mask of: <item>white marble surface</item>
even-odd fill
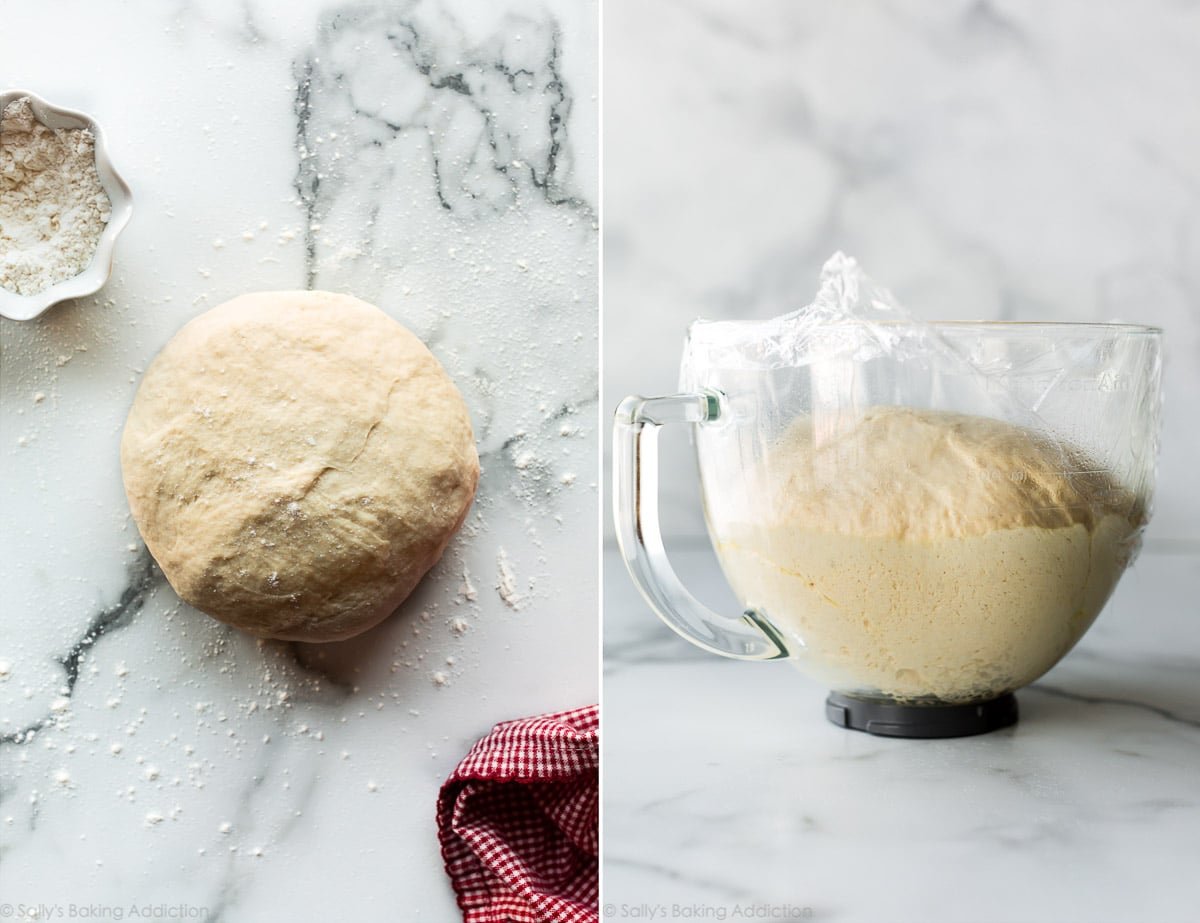
[[[12,906],[186,906],[185,920],[455,919],[456,911],[437,847],[433,813],[438,786],[469,745],[498,720],[596,701],[597,296],[597,3],[521,0],[341,4],[319,0],[100,4],[25,0],[4,5],[0,82],[91,113],[106,130],[113,160],[135,191],[135,217],[119,243],[115,276],[99,297],[61,306],[33,324],[0,323],[0,562],[4,578],[0,630],[0,899]],[[149,562],[126,511],[117,461],[118,434],[142,369],[189,317],[242,291],[310,286],[348,291],[378,303],[424,338],[468,397],[485,470],[474,512],[443,560],[400,614],[361,638],[336,645],[258,644],[182,606]],[[510,575],[518,601],[498,592]]]
[[[1196,919],[1196,868],[1200,866],[1200,553],[1149,549],[1123,579],[1108,607],[1079,646],[1037,684],[1018,693],[1021,721],[992,735],[945,741],[892,741],[834,727],[823,716],[825,690],[787,664],[733,663],[691,648],[653,617],[626,577],[616,553],[605,554],[604,898],[607,919],[735,919],[740,907],[745,918],[876,923],[1185,923]],[[734,605],[709,549],[695,545],[674,555],[680,573],[710,605]],[[776,916],[745,917],[745,908],[766,908]]]
[[[609,413],[625,394],[673,392],[685,326],[696,317],[768,317],[810,301],[822,262],[838,248],[859,258],[866,270],[923,318],[1126,321],[1162,325],[1167,331],[1166,402],[1158,510],[1150,537],[1200,541],[1200,495],[1194,476],[1200,457],[1200,216],[1200,54],[1200,4],[1170,0],[1041,3],[1036,0],[867,0],[799,3],[792,0],[608,0],[604,8],[605,374],[603,406]],[[666,458],[689,474],[667,483],[663,527],[682,535],[704,534],[690,460],[676,439]]]

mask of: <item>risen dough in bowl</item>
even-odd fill
[[[1144,502],[1079,452],[1054,444],[1029,430],[991,418],[897,407],[876,407],[832,431],[816,432],[809,420],[798,421],[751,473],[747,490],[758,514],[710,523],[725,573],[745,604],[761,611],[791,639],[798,661],[838,690],[905,701],[960,703],[985,700],[1035,681],[1071,648],[1099,613],[1132,555],[1144,518]]]
[[[181,598],[209,615],[261,637],[311,641],[338,640],[367,630],[395,610],[439,558],[470,507],[478,481],[479,464],[466,405],[442,367],[416,336],[374,307],[353,297],[323,292],[265,292],[240,296],[192,320],[170,341],[145,373],[126,424],[120,449],[124,483],[134,518],[150,551]]]

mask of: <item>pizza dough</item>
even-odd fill
[[[1031,683],[1057,662],[1095,620],[1134,551],[1144,518],[1144,502],[1079,453],[1052,445],[1030,431],[995,419],[898,407],[874,407],[838,431],[815,434],[810,421],[798,421],[751,474],[748,493],[761,515],[712,522],[722,567],[743,603],[760,610],[793,641],[793,652],[835,689],[910,701],[958,703],[984,700]]]
[[[367,630],[394,611],[438,559],[466,516],[476,490],[480,470],[467,407],[440,364],[414,335],[373,306],[352,297],[324,292],[265,292],[240,296],[192,320],[171,340],[147,370],[126,423],[121,445],[122,471],[131,510],[149,550],[180,597],[209,615],[261,637],[309,641],[339,640]]]

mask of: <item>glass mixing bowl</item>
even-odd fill
[[[1065,655],[1093,622],[1140,545],[1153,489],[1160,412],[1161,330],[1117,324],[847,321],[813,326],[795,338],[785,318],[766,322],[695,323],[689,332],[681,394],[622,401],[614,427],[614,504],[618,539],[631,575],[650,605],[671,628],[709,652],[744,660],[788,659],[831,687],[826,714],[841,725],[892,736],[941,737],[984,732],[1016,721],[1015,690],[1036,680]],[[745,610],[740,616],[723,616],[706,608],[685,589],[667,560],[658,525],[656,438],[662,424],[688,423],[695,444],[708,531],[722,568]]]

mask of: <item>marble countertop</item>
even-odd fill
[[[457,914],[438,850],[433,810],[439,785],[471,744],[497,721],[597,701],[597,302],[597,4],[453,1],[340,5],[319,0],[102,4],[73,2],[5,6],[4,81],[97,118],[115,164],[134,190],[135,216],[119,242],[113,280],[97,297],[59,306],[34,323],[0,322],[0,561],[4,577],[0,643],[0,858],[0,915],[66,917],[71,905],[124,910],[135,904],[183,909],[171,918],[214,921],[454,919]],[[186,319],[243,291],[311,287],[347,291],[380,305],[426,340],[468,398],[485,471],[474,511],[440,564],[398,615],[359,639],[325,646],[256,642],[181,605],[148,557],[129,518],[116,455],[120,428],[145,365]]]
[[[1200,866],[1200,628],[1195,601],[1200,595],[1200,548],[1151,540],[1095,625],[1069,656],[1037,684],[1018,693],[1022,718],[1015,727],[980,737],[937,741],[889,740],[835,728],[822,715],[825,690],[788,665],[728,662],[693,648],[660,623],[637,595],[615,550],[605,553],[604,911],[606,919],[736,919],[735,907],[750,919],[912,923],[978,921],[993,923],[1108,923],[1136,920],[1177,923],[1196,919],[1195,869]],[[702,600],[725,611],[737,611],[709,548],[694,543],[672,553],[679,574]],[[747,916],[748,906],[775,915]]]
[[[806,2],[766,0],[744,5],[721,0],[610,0],[604,8],[604,60],[620,63],[604,71],[604,323],[606,328],[603,407],[614,408],[628,394],[657,395],[676,390],[685,329],[694,319],[767,319],[811,303],[822,264],[837,250],[848,253],[918,318],[1082,322],[1121,321],[1165,328],[1164,406],[1155,527],[1161,537],[1200,541],[1200,496],[1195,477],[1200,451],[1195,409],[1200,400],[1200,107],[1193,103],[1200,76],[1200,4],[1175,2],[1040,4],[1008,0]],[[664,532],[706,535],[695,477],[663,479],[661,501]],[[683,439],[663,438],[663,467],[694,465]]]

